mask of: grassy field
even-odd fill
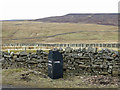
[[[116,84],[116,83],[104,85],[105,84],[91,84],[91,82],[86,82],[88,81],[84,79],[88,79],[93,77],[91,76],[82,76],[84,75],[76,76],[66,76],[64,73],[64,77],[59,79],[54,80],[49,78],[48,76],[45,76],[41,74],[30,73],[28,73],[32,71],[27,69],[17,68],[19,69],[13,69],[3,70],[2,73],[3,74],[2,77],[2,81],[3,85],[11,85],[15,87],[27,87],[31,88],[29,87],[36,88],[116,88],[119,86],[117,85]],[[35,71],[34,69],[33,71]],[[114,76],[113,78],[115,78]]]
[[[117,42],[118,40],[118,32],[115,32],[118,30],[117,26],[104,25],[90,24],[72,23],[52,23],[42,22],[24,21],[3,21],[2,25],[3,25],[2,33],[2,37],[3,43],[95,43],[112,42]],[[100,31],[98,32],[93,32],[95,31]]]
[[[2,26],[3,24],[2,35],[2,42],[5,43],[106,43],[117,42],[118,40],[118,32],[113,32],[118,30],[117,26],[91,24],[73,23],[46,23],[42,22],[24,21],[3,21]],[[3,85],[9,85],[26,87],[45,88],[89,88],[99,88],[103,87],[108,88],[115,88],[118,86],[114,84],[110,85],[112,84],[107,85],[95,84],[94,85],[87,82],[82,82],[84,81],[84,77],[86,78],[90,76],[68,76],[67,78],[64,74],[64,78],[53,80],[47,77],[43,77],[42,75],[36,75],[33,73],[26,76],[26,79],[22,79],[21,76],[23,74],[27,72],[29,72],[29,70],[27,69],[17,68],[19,69],[13,69],[3,70],[2,73],[2,81]],[[11,50],[11,52],[15,52],[16,53],[24,50]],[[35,50],[27,50],[27,53],[32,52],[32,53],[37,51]],[[95,31],[100,31],[98,32],[93,32]]]

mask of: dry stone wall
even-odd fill
[[[89,74],[91,75],[96,74],[109,75],[107,74],[112,75],[119,75],[120,73],[119,69],[120,69],[119,67],[120,63],[120,56],[119,52],[107,49],[102,49],[101,51],[97,51],[97,48],[89,48],[87,49],[85,48],[73,50],[72,48],[66,48],[65,52],[63,53],[64,59],[64,65],[66,69],[68,74],[72,74],[76,75],[83,74]]]
[[[64,73],[68,75],[78,75],[82,74],[95,75],[101,74],[99,75],[109,75],[116,76],[120,75],[120,67],[119,69],[120,63],[120,53],[118,51],[110,50],[106,48],[99,51],[98,52],[97,48],[90,48],[92,47],[85,48],[73,49],[69,47],[68,47],[64,49],[66,50],[61,49],[63,48],[55,49],[57,50],[63,55],[64,67]],[[48,58],[48,53],[42,50],[37,50],[36,53],[29,53],[29,54],[25,52],[21,52],[17,54],[11,53],[11,54],[4,52],[0,52],[1,53],[2,53],[1,57],[2,69],[17,68],[23,68],[34,69],[38,69],[44,71],[47,75]]]

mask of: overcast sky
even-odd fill
[[[1,13],[0,16],[0,20],[4,20],[17,19],[34,19],[46,17],[53,16],[59,16],[64,15],[70,13],[118,13],[118,1],[120,0],[0,0],[0,9]]]

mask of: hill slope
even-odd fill
[[[74,13],[70,13],[72,14],[68,14],[63,16],[59,16],[49,17],[40,19],[32,20],[35,21],[50,22],[66,23],[87,23],[94,24],[109,25],[113,25],[117,26],[118,24],[118,14],[116,13],[107,13],[93,14],[84,14]]]
[[[53,23],[29,21],[5,21],[3,22],[2,37],[2,42],[5,43],[95,43],[110,42],[114,42],[118,40],[118,30],[117,26],[103,25],[94,24],[90,24],[72,23]]]

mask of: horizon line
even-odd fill
[[[74,14],[72,15],[77,14],[87,14],[85,15],[90,14],[120,14],[120,13],[70,13],[62,15],[50,16],[40,18],[36,18],[24,19],[18,19],[20,18],[14,19],[4,19],[0,20],[1,21],[22,21],[29,20],[40,19],[44,18],[53,17],[60,16],[69,15]]]

